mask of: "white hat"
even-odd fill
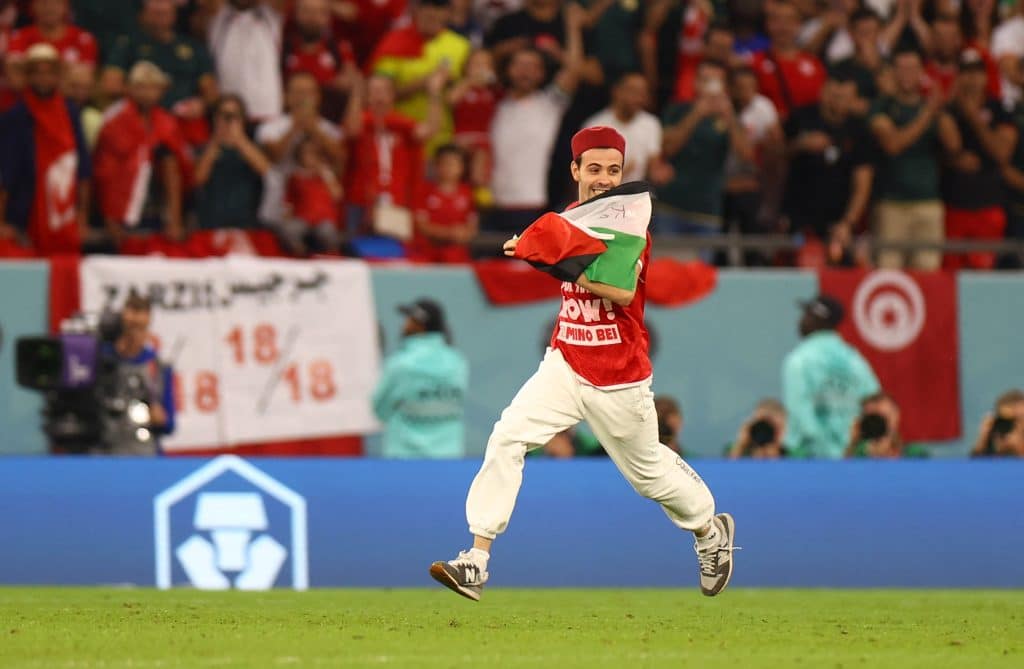
[[[47,61],[60,62],[60,55],[56,48],[47,43],[37,43],[27,50],[25,58],[26,62],[38,62]]]
[[[131,84],[146,84],[151,83],[165,86],[169,84],[170,80],[166,74],[157,66],[151,62],[147,61],[139,61],[129,70],[128,81]]]

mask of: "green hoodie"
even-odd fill
[[[464,402],[468,385],[469,371],[465,357],[446,343],[443,333],[430,332],[406,336],[399,349],[385,361],[381,377],[372,399],[374,412],[385,427],[382,456],[390,458],[458,458],[464,456]]]

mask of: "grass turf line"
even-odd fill
[[[716,599],[705,599],[694,590],[547,590],[487,589],[478,605],[443,589],[278,591],[259,593],[80,588],[0,588],[0,668],[118,667],[611,667],[633,669],[640,667],[927,667],[1024,667],[1024,591],[846,590],[731,590]]]

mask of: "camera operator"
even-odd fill
[[[974,447],[971,452],[971,457],[1024,457],[1024,391],[1016,389],[1006,392],[997,399],[994,412],[987,414],[982,420]]]
[[[900,409],[892,397],[884,392],[879,392],[864,398],[861,403],[861,412],[851,426],[850,440],[845,453],[846,458],[892,459],[897,458],[926,458],[930,456],[924,447],[914,444],[905,444],[900,431]]]
[[[782,442],[786,427],[786,409],[778,399],[766,398],[759,402],[752,413],[740,428],[735,441],[728,449],[728,459],[752,458],[757,459],[777,459],[789,456]]]
[[[109,407],[114,401],[121,410],[104,413],[103,449],[98,452],[120,455],[155,455],[160,451],[159,436],[172,433],[175,425],[175,412],[172,370],[158,361],[156,351],[148,343],[151,318],[151,302],[134,291],[127,298],[121,313],[121,333],[112,344],[107,344],[116,363],[116,381],[100,391],[108,396],[102,399]]]

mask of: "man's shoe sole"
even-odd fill
[[[728,569],[725,574],[725,578],[723,582],[712,590],[701,590],[705,596],[713,597],[721,593],[728,585],[731,579],[733,568],[733,551],[731,551],[728,565]],[[727,513],[716,514],[716,516],[722,523],[730,539],[730,545],[735,546],[735,522],[731,515]]]
[[[479,601],[480,597],[480,587],[475,588],[468,586],[462,586],[450,575],[446,569],[446,563],[442,562],[436,562],[431,565],[429,571],[430,575],[438,582],[462,596],[473,601]]]

